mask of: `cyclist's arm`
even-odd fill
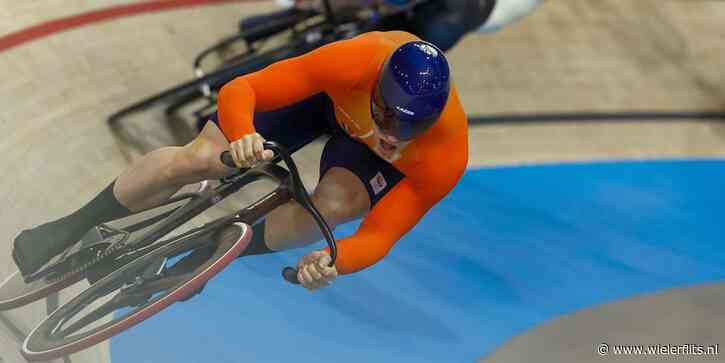
[[[420,168],[425,172],[413,177],[405,177],[377,203],[365,219],[355,234],[338,242],[338,257],[336,265],[339,274],[349,274],[371,266],[386,256],[395,243],[416,225],[426,212],[446,195],[456,184],[465,170],[468,153],[464,138],[462,145],[439,146],[438,157],[432,158]],[[431,152],[436,152],[432,147]]]
[[[309,53],[275,63],[257,72],[236,78],[222,87],[218,100],[218,111],[221,129],[229,140],[238,140],[242,135],[254,132],[253,119],[254,111],[267,111],[277,109],[300,101],[326,90],[353,86],[369,69],[371,57],[360,54],[372,54],[375,50],[375,45],[370,36],[362,35],[351,39],[335,42],[319,48]]]

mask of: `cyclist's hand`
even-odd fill
[[[258,133],[252,133],[242,136],[240,139],[230,143],[230,150],[236,165],[240,168],[249,168],[261,161],[271,160],[274,156],[273,151],[264,149],[263,144],[266,140]]]
[[[298,279],[301,285],[309,290],[315,290],[324,287],[329,286],[332,281],[337,277],[337,271],[335,266],[330,267],[328,266],[331,260],[331,258],[329,254],[323,251],[313,251],[302,258],[298,264]]]

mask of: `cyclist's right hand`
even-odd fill
[[[250,168],[256,165],[258,162],[270,160],[273,158],[274,154],[272,150],[265,150],[263,144],[266,140],[258,133],[251,133],[243,136],[230,144],[230,150],[235,163],[240,168]]]

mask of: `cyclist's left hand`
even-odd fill
[[[338,274],[335,266],[330,267],[328,266],[331,260],[331,258],[329,254],[323,251],[312,251],[302,258],[298,264],[298,274],[297,276],[302,286],[310,290],[315,290],[324,287],[329,286],[332,281],[336,278]]]

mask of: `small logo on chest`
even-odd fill
[[[384,190],[387,186],[387,182],[385,178],[380,171],[370,180],[370,184],[375,195],[377,195]]]

